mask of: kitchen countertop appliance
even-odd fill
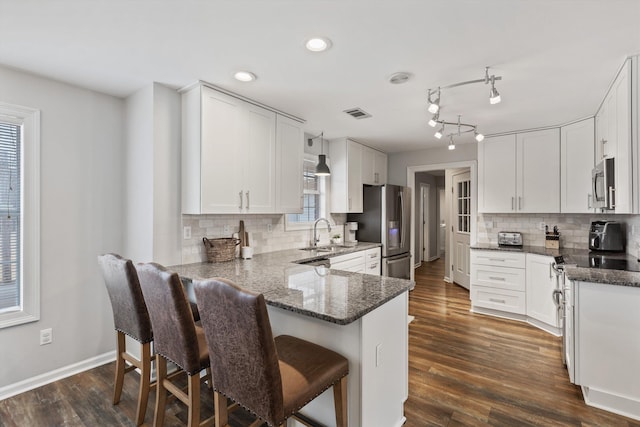
[[[380,186],[364,185],[363,190],[363,213],[359,214],[349,213],[346,221],[358,223],[357,238],[360,241],[382,244],[381,251],[382,256],[381,263],[383,276],[406,279],[410,279],[411,267],[410,241],[411,213],[411,193],[410,188],[388,184]]]
[[[597,221],[592,221],[589,234],[589,249],[593,251],[600,251],[621,252],[625,252],[625,244],[626,237],[621,223],[614,221],[606,221],[601,220]]]
[[[615,209],[615,158],[605,158],[595,166],[592,171],[592,184],[591,207],[601,209],[602,211]]]
[[[498,233],[498,246],[509,247],[509,246],[522,247],[523,245],[523,240],[521,232],[508,232],[502,231]]]

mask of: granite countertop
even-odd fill
[[[170,266],[169,269],[178,273],[183,279],[188,292],[192,292],[190,284],[191,280],[199,280],[216,277],[222,277],[232,281],[240,286],[263,294],[267,304],[305,315],[341,325],[352,323],[364,315],[411,288],[415,282],[409,280],[332,270],[321,266],[302,265],[297,263],[360,251],[380,246],[380,244],[359,242],[355,247],[337,247],[330,252],[308,251],[294,249],[254,255],[252,259],[245,260],[241,259],[219,263],[198,263]]]
[[[578,258],[589,256],[590,251],[586,249],[574,249],[568,248],[550,249],[540,246],[504,247],[497,246],[496,244],[477,244],[470,247],[474,249],[529,253],[548,256],[556,256],[563,255],[566,265],[565,270],[566,278],[578,282],[588,282],[623,286],[640,287],[640,272],[599,268],[578,267],[572,264],[576,263]],[[619,254],[620,257],[633,258],[625,254]]]

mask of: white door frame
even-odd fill
[[[420,235],[421,245],[420,259],[422,262],[429,261],[431,256],[429,246],[429,224],[425,224],[425,200],[428,208],[430,193],[430,184],[426,183],[420,183],[421,193],[420,191],[421,199],[421,207],[420,211],[421,219],[421,231]]]
[[[477,160],[469,160],[456,162],[425,165],[411,166],[407,167],[407,185],[415,195],[415,174],[418,172],[423,172],[469,167],[471,175],[471,189],[472,193],[471,208],[471,229],[470,242],[471,246],[475,245],[477,241]],[[446,237],[445,240],[449,240],[445,254],[445,280],[450,282],[450,258],[452,251],[452,242]],[[411,246],[412,250],[411,255],[411,265],[415,265],[416,254],[414,253],[415,249],[415,221],[411,221]],[[412,196],[411,205],[411,212],[415,212],[415,201]],[[414,269],[411,269],[411,280],[415,280]],[[445,198],[451,197],[449,192],[445,190]],[[450,220],[446,218],[447,224],[447,229],[450,228]],[[449,236],[448,231],[445,236]]]

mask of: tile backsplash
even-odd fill
[[[182,239],[182,263],[192,263],[206,261],[206,255],[202,241],[203,237],[212,238],[231,237],[232,233],[238,232],[240,219],[244,221],[245,229],[249,234],[249,240],[255,254],[308,246],[313,237],[313,230],[285,230],[285,216],[280,214],[224,215],[182,215],[182,225],[191,227],[191,239]],[[330,240],[330,234],[340,234],[344,236],[344,223],[346,219],[346,214],[332,214],[329,218],[332,224],[332,230],[329,234],[325,227],[317,228],[320,239],[320,244],[328,244]],[[229,228],[229,232],[225,234],[225,227]]]
[[[490,243],[497,244],[497,232],[502,231],[517,231],[522,233],[524,245],[544,246],[544,227],[540,228],[541,223],[547,224],[552,231],[554,225],[558,227],[560,234],[560,247],[569,248],[588,249],[588,236],[591,222],[597,220],[614,220],[625,224],[627,235],[627,253],[636,256],[640,255],[640,215],[603,215],[581,214],[478,214],[477,243]]]

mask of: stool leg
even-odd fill
[[[151,361],[151,343],[146,343],[141,345],[141,356],[140,379],[137,414],[136,417],[136,425],[142,425],[145,417],[150,387]]]
[[[339,383],[333,385],[334,399],[335,410],[336,416],[336,427],[348,427],[348,417],[347,394],[347,377],[349,376],[344,376]]]
[[[188,375],[188,397],[189,401],[188,406],[188,427],[198,427],[200,423],[200,377],[198,373],[194,375]]]
[[[119,331],[116,331],[116,339],[117,343],[116,354],[116,364],[114,386],[113,404],[115,405],[119,403],[123,386],[124,377],[125,373],[125,367],[126,363],[122,356],[122,354],[126,351],[126,347],[125,334]]]
[[[228,421],[227,400],[225,396],[220,393],[214,391],[214,399],[215,421],[215,427],[224,427],[228,426]]]
[[[156,356],[156,399],[154,421],[154,427],[160,427],[163,425],[164,421],[166,405],[166,393],[165,382],[167,375],[167,360],[158,354]]]

